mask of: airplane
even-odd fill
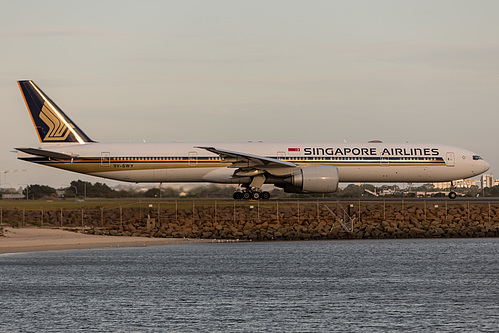
[[[488,170],[490,165],[478,155],[465,149],[439,144],[412,144],[406,143],[388,144],[375,140],[364,143],[266,143],[260,142],[228,143],[102,143],[91,140],[32,80],[17,81],[40,141],[39,148],[17,148],[18,159],[38,164],[114,180],[139,183],[198,182],[240,184],[234,195],[234,199],[270,199],[270,192],[261,190],[264,184],[272,184],[289,193],[331,193],[336,191],[340,182],[369,182],[380,183],[401,182],[414,183],[451,181],[477,176]],[[451,190],[448,198],[455,199],[457,194]]]

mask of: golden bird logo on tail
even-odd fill
[[[40,119],[50,128],[44,139],[50,141],[63,141],[67,138],[70,133],[70,128],[63,122],[49,105],[45,102],[41,110],[40,115]]]

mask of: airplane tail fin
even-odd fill
[[[77,143],[81,144],[94,142],[82,131],[65,114],[42,90],[38,88],[34,82],[30,80],[18,81],[18,83],[39,138],[40,142],[45,143]]]

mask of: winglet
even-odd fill
[[[30,114],[41,143],[78,143],[82,144],[92,142],[94,142],[77,127],[65,114],[42,90],[38,88],[34,82],[30,80],[24,81],[17,81]]]

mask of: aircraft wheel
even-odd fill
[[[242,199],[243,195],[241,192],[236,192],[233,194],[233,198],[236,200],[238,200]]]
[[[456,192],[451,191],[448,195],[449,199],[456,199],[457,196]]]
[[[242,198],[245,200],[247,200],[251,199],[252,196],[250,192],[245,192],[242,194]]]
[[[265,191],[261,193],[261,197],[263,200],[267,200],[270,199],[270,195],[271,196],[269,192]]]
[[[253,192],[252,195],[252,199],[257,200],[259,200],[261,196],[260,192]]]

